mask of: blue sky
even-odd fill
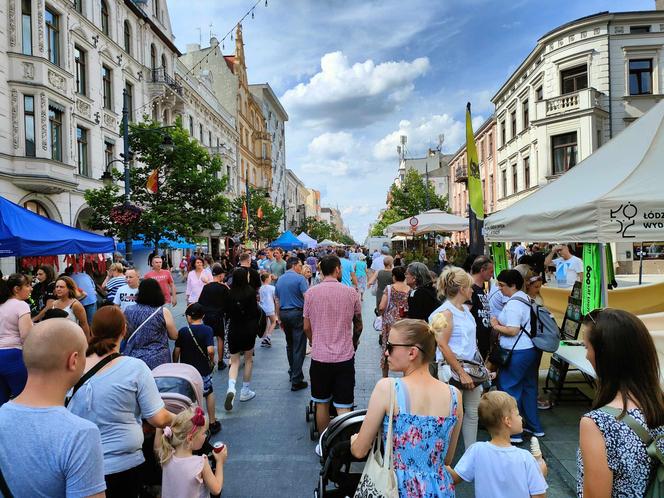
[[[407,134],[409,156],[422,157],[441,133],[445,134],[444,152],[454,152],[463,142],[465,102],[472,102],[475,125],[480,123],[492,113],[490,98],[547,31],[577,18],[603,11],[654,10],[655,0],[511,0],[269,0],[266,8],[262,0],[255,9],[255,17],[244,20],[243,31],[250,84],[269,82],[290,116],[286,131],[286,164],[309,186],[321,191],[323,205],[339,207],[357,242],[364,241],[369,225],[385,205],[385,195],[397,172],[396,145],[400,134]],[[177,46],[184,52],[187,43],[198,43],[200,27],[203,47],[208,45],[210,30],[221,39],[256,0],[170,0],[168,4]],[[232,53],[235,44],[226,39],[224,53]]]

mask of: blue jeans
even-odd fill
[[[0,406],[7,402],[11,398],[18,396],[22,392],[27,380],[27,371],[23,361],[21,349],[13,348],[11,349],[0,349]]]
[[[97,302],[83,306],[85,310],[88,323],[88,326],[91,327],[93,317],[97,309]]]
[[[307,340],[303,330],[303,309],[287,309],[280,311],[279,315],[285,335],[287,344],[287,354],[290,370],[290,376],[291,384],[294,385],[304,381],[304,375],[302,369],[303,364],[306,353],[306,348]]]
[[[521,350],[514,350],[508,367],[500,370],[498,378],[498,389],[508,393],[516,399],[519,411],[524,420],[524,427],[533,432],[543,432],[539,418],[537,405],[538,385],[538,371],[541,355],[536,348]]]

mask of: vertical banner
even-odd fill
[[[491,243],[491,251],[492,257],[494,264],[494,275],[497,277],[501,271],[509,269],[507,255],[505,248],[505,244],[501,242]]]
[[[593,310],[601,307],[601,275],[600,244],[587,243],[583,245],[583,260],[584,272],[582,286],[582,299],[581,314],[586,315]]]
[[[484,210],[484,204],[482,186],[480,175],[478,156],[476,148],[471,116],[471,104],[467,102],[466,115],[466,146],[468,170],[468,180],[469,214],[469,233],[470,241],[469,254],[481,255],[484,254],[484,240],[483,236]]]

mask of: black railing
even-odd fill
[[[174,78],[169,75],[163,67],[158,68],[151,69],[151,76],[150,81],[154,83],[162,83],[168,86],[179,95],[183,96],[183,89],[181,85],[176,82]]]

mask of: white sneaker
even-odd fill
[[[248,401],[252,399],[256,396],[256,393],[248,389],[243,388],[241,391],[240,397],[240,401],[243,402]]]
[[[322,457],[322,452],[321,448],[320,443],[317,443],[315,448],[315,452],[317,456]]]
[[[236,392],[235,389],[231,389],[229,388],[226,395],[224,407],[226,411],[228,411],[232,410],[233,406],[233,404]]]

